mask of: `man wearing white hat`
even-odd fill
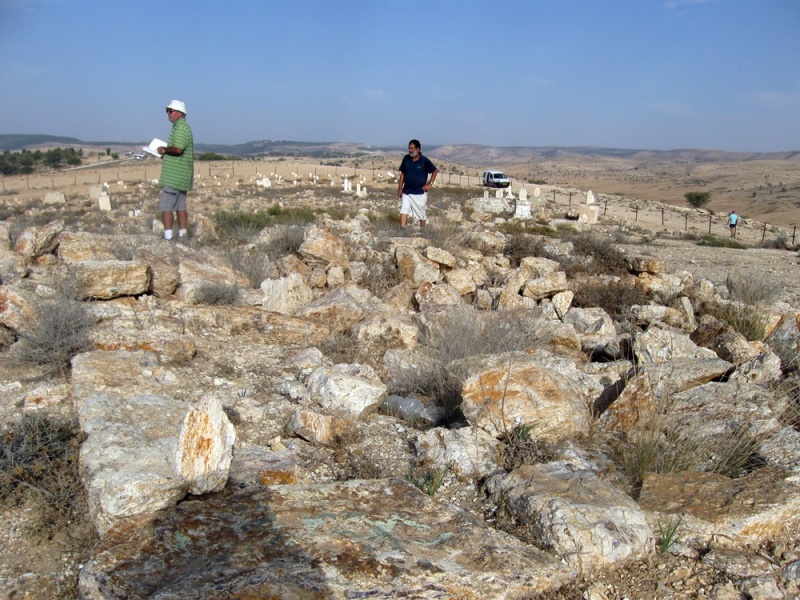
[[[173,126],[166,145],[157,149],[163,160],[160,181],[162,192],[160,199],[160,207],[165,239],[172,239],[173,231],[173,212],[177,214],[179,230],[178,235],[182,238],[187,235],[188,214],[187,205],[187,192],[192,189],[194,169],[193,164],[193,137],[191,129],[185,119],[187,109],[183,101],[173,100],[166,108],[166,113]]]

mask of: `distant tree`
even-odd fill
[[[206,161],[227,160],[231,160],[230,158],[223,155],[212,152],[207,152],[195,157],[200,161]]]
[[[687,192],[684,196],[688,203],[692,206],[698,208],[702,207],[709,203],[711,196],[711,192],[705,191],[701,192]]]
[[[111,155],[112,159],[117,160],[119,158],[119,154],[117,152],[113,152]]]
[[[110,156],[111,154],[111,148],[106,148],[106,156]]]

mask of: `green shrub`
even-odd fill
[[[224,241],[246,242],[258,234],[264,229],[273,223],[273,217],[269,214],[265,212],[225,211],[215,211],[212,216],[218,237]]]
[[[727,248],[740,249],[744,250],[748,248],[748,246],[732,238],[719,237],[712,234],[707,234],[700,239],[697,243],[698,245],[703,246]]]
[[[707,191],[697,191],[695,192],[688,192],[684,194],[684,197],[690,205],[696,208],[699,208],[709,203],[711,199],[711,192]]]
[[[670,550],[676,540],[676,534],[682,522],[683,517],[681,515],[676,518],[672,518],[665,526],[661,521],[658,522],[659,536],[659,553],[662,554]]]

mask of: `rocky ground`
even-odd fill
[[[778,577],[781,570],[796,570],[800,552],[800,534],[793,526],[756,544],[733,551],[708,545],[702,548],[676,543],[664,552],[653,551],[613,569],[604,569],[552,591],[529,595],[533,598],[647,599],[656,598],[795,598],[800,592],[794,572]],[[295,387],[277,392],[286,370],[287,353],[276,349],[274,357],[261,347],[259,369],[250,369],[246,335],[241,335],[242,348],[232,349],[219,337],[222,324],[209,322],[222,317],[196,311],[181,327],[197,338],[197,353],[190,360],[174,345],[161,351],[171,355],[161,386],[171,386],[173,396],[189,400],[200,387],[216,387],[240,399],[229,415],[239,431],[239,441],[258,446],[279,448],[286,442],[284,425],[296,408],[285,399],[295,393]],[[0,530],[0,593],[7,598],[75,597],[77,573],[86,560],[90,537],[75,523],[63,531],[44,535],[30,505],[4,505]],[[758,273],[780,284],[783,290],[780,301],[796,309],[800,306],[800,265],[795,251],[754,248],[739,249],[698,246],[694,241],[659,237],[654,229],[652,237],[638,233],[616,236],[624,253],[660,259],[670,274],[687,271],[723,290],[730,274]],[[346,440],[314,450],[309,459],[317,462],[307,477],[321,481],[392,475],[405,477],[410,448],[418,432],[412,424],[383,416],[357,430],[364,438],[349,445]],[[5,420],[36,404],[36,385],[45,389],[37,394],[59,411],[72,402],[70,374],[44,377],[35,369],[22,371],[10,361],[8,349],[0,357],[0,382],[4,395],[2,413]],[[436,492],[435,499],[467,511],[481,521],[530,543],[536,543],[525,524],[502,511],[472,479],[449,472]],[[178,313],[173,306],[154,297],[151,303],[131,304],[131,329],[147,329],[147,319],[155,321]],[[321,195],[306,191],[299,195],[284,191],[293,204],[331,205],[328,191]],[[31,280],[47,283],[45,273],[56,259],[44,258],[33,265]],[[128,208],[123,202],[108,224],[93,225],[108,233],[125,221]],[[219,197],[198,195],[196,215],[208,217]],[[126,315],[125,301],[95,301],[97,314],[108,309]],[[602,223],[594,228],[598,234],[612,236],[619,228],[613,223]],[[65,257],[69,240],[78,257],[77,244],[66,232],[60,233]],[[142,206],[142,199],[120,193],[120,198],[128,198],[131,209]],[[237,197],[236,206],[255,205],[257,199]],[[97,337],[110,345],[114,331],[110,328]],[[4,287],[16,285],[22,276],[4,277]],[[196,237],[186,246],[193,251],[203,250]],[[462,208],[469,199],[455,193]],[[477,220],[469,226],[476,230],[484,228]],[[23,216],[11,216],[7,222],[11,225]],[[144,220],[127,222],[128,230]],[[218,260],[214,254],[205,254],[208,261]],[[121,317],[115,326],[124,329]]]

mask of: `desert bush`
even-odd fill
[[[37,523],[45,534],[63,528],[75,521],[86,519],[87,512],[86,497],[79,473],[79,458],[80,446],[84,436],[81,431],[76,417],[56,416],[44,410],[23,414],[18,420],[7,423],[0,433],[0,503],[29,501],[37,516]]]
[[[323,340],[319,346],[319,350],[330,360],[335,364],[344,363],[355,363],[362,362],[364,358],[363,353],[352,331],[348,330],[346,331],[334,331]]]
[[[265,212],[228,211],[220,210],[213,213],[212,217],[218,237],[224,242],[245,242],[257,235],[264,229],[273,223],[273,217]]]
[[[578,307],[587,308],[599,307],[608,313],[612,318],[617,319],[628,316],[631,306],[647,304],[649,299],[646,293],[636,286],[634,281],[617,278],[585,278],[574,281],[570,288],[574,292],[573,305]]]
[[[32,306],[35,317],[35,324],[32,328],[19,332],[19,340],[14,348],[14,359],[21,364],[35,364],[54,371],[66,371],[72,358],[79,353],[94,348],[89,335],[95,321],[84,303],[76,299],[77,294],[67,294],[60,292],[51,298],[37,300]]]
[[[611,239],[592,234],[568,234],[565,239],[573,244],[573,253],[568,256],[559,256],[558,260],[568,276],[574,276],[580,273],[597,274],[604,274],[621,276],[628,273],[627,260],[625,254],[615,247]]]
[[[290,254],[297,253],[304,240],[305,232],[305,228],[303,225],[294,223],[283,223],[270,228],[269,235],[269,241],[264,245],[267,255],[274,260]]]
[[[391,258],[379,262],[377,261],[367,263],[367,269],[359,283],[363,287],[367,289],[377,296],[381,297],[392,288],[400,283],[401,280],[397,266]]]
[[[744,272],[729,273],[726,279],[726,286],[732,299],[750,305],[760,305],[771,304],[778,301],[783,293],[783,286],[773,278],[753,270]]]
[[[436,222],[428,224],[425,229],[421,230],[420,235],[428,240],[432,246],[452,252],[456,251],[462,247],[463,233],[459,224],[453,221],[441,220]]]
[[[512,236],[506,243],[503,250],[503,254],[510,259],[512,266],[518,267],[524,257],[542,257],[555,259],[546,249],[544,241],[542,237],[526,234]]]
[[[553,454],[544,443],[531,436],[533,426],[528,424],[520,424],[501,435],[500,439],[502,443],[501,450],[501,464],[505,470],[512,471],[524,465],[548,462],[554,459]]]
[[[363,437],[356,427],[351,427],[334,436],[330,445],[332,452],[332,460],[326,462],[337,481],[346,481],[356,479],[379,479],[398,475],[387,461],[379,459],[373,455],[369,448],[359,444]]]
[[[110,252],[117,260],[128,261],[133,260],[139,248],[145,245],[141,238],[128,235],[116,235],[111,238],[111,243],[109,247]]]
[[[711,199],[711,192],[707,191],[696,191],[694,192],[688,192],[684,194],[684,197],[690,205],[696,208],[702,207],[709,203]]]
[[[539,313],[535,311],[505,312],[478,312],[468,307],[456,307],[448,311],[429,327],[420,340],[420,350],[426,357],[417,368],[402,369],[391,373],[388,393],[404,396],[419,394],[432,399],[440,417],[439,425],[449,425],[463,421],[461,409],[460,384],[450,368],[454,361],[481,354],[494,354],[531,348],[540,343],[537,334],[540,322]]]
[[[397,231],[400,226],[400,216],[398,212],[394,211],[373,212],[366,213],[370,223],[370,229],[376,237],[396,235]]]
[[[197,286],[195,293],[195,300],[200,304],[234,306],[238,304],[239,296],[242,289],[236,284],[230,284],[222,282],[206,282]]]
[[[723,435],[704,437],[698,436],[695,430],[678,430],[668,412],[659,415],[639,429],[629,433],[621,447],[615,447],[615,451],[632,488],[634,496],[638,495],[644,477],[649,473],[676,473],[684,471],[698,471],[716,473],[732,478],[741,477],[764,465],[764,460],[759,454],[762,443],[773,432],[765,431],[755,434],[747,424],[739,424],[732,427]]]
[[[702,308],[704,312],[728,324],[750,341],[764,340],[768,323],[768,317],[760,307],[736,303],[722,305],[718,304],[709,305],[704,304]]]
[[[788,239],[785,235],[781,234],[779,236],[773,239],[765,240],[760,243],[758,247],[764,248],[784,250],[797,250],[797,246],[790,244]]]
[[[698,245],[703,246],[729,248],[746,250],[748,246],[732,238],[719,237],[712,234],[706,234],[697,243]]]
[[[222,253],[229,261],[234,269],[246,276],[252,288],[257,289],[264,280],[274,276],[276,271],[270,260],[268,249],[265,245],[257,245],[247,248],[240,246],[228,246]]]

